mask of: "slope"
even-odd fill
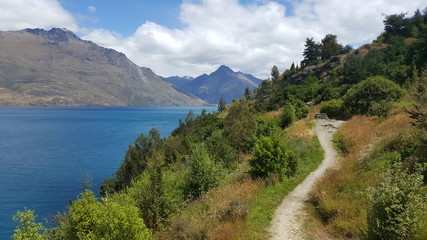
[[[0,88],[0,105],[31,105],[64,106],[71,105],[75,106],[88,105],[119,106],[167,106],[190,105],[201,105],[205,103],[199,99],[192,98],[179,92],[149,69],[139,67],[128,59],[125,55],[114,50],[101,47],[89,41],[82,40],[66,29],[53,28],[49,31],[38,29],[29,29],[18,31],[0,32]]]

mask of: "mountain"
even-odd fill
[[[27,105],[50,106],[148,106],[164,106],[201,105],[206,104],[202,100],[188,96],[176,90],[171,84],[166,82],[148,68],[140,67],[129,60],[124,54],[111,49],[101,47],[89,41],[85,41],[79,38],[73,33],[65,29],[54,28],[48,31],[40,29],[27,29],[19,31],[0,32],[0,105]]]
[[[173,77],[165,78],[165,81],[172,83],[178,90],[187,94],[192,94],[211,104],[217,104],[222,96],[229,104],[235,98],[239,99],[244,95],[244,91],[247,86],[251,90],[257,87],[263,81],[253,76],[240,72],[235,72],[227,66],[223,65],[209,75],[205,74],[193,79],[189,77],[180,78],[175,76]]]

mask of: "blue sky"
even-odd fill
[[[0,0],[0,30],[4,31],[28,28],[42,28],[48,30],[53,27],[66,28],[74,32],[83,39],[92,41],[101,46],[111,48],[124,53],[139,66],[148,67],[161,76],[196,76],[214,71],[221,65],[226,65],[237,71],[249,73],[263,79],[269,77],[272,66],[276,65],[281,72],[290,67],[292,63],[298,63],[302,60],[305,38],[312,37],[318,42],[327,34],[334,34],[338,36],[338,41],[344,44],[359,45],[372,42],[382,31],[384,15],[405,12],[412,14],[417,8],[424,9],[427,5],[424,0],[260,0],[119,0]]]

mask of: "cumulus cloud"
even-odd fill
[[[0,0],[0,30],[18,30],[26,28],[43,28],[48,29],[54,27],[63,27],[75,31],[79,29],[73,17],[70,13],[63,9],[61,5],[55,0]]]
[[[382,31],[384,14],[411,12],[418,8],[424,8],[422,0],[411,0],[403,2],[399,0],[313,0],[291,1],[292,15],[286,16],[286,6],[273,1],[255,1],[251,4],[242,4],[235,0],[210,0],[192,1],[186,0],[181,4],[180,19],[185,27],[181,29],[170,29],[152,22],[147,22],[141,25],[132,36],[125,38],[118,38],[113,34],[105,30],[90,34],[84,37],[105,46],[109,46],[121,50],[131,59],[140,65],[152,68],[155,72],[163,76],[178,75],[188,75],[193,76],[214,71],[220,64],[225,64],[237,70],[254,74],[259,77],[264,78],[268,77],[272,66],[277,65],[282,71],[289,67],[293,62],[298,63],[302,60],[302,53],[304,46],[304,42],[307,37],[314,37],[316,41],[320,41],[326,34],[331,33],[338,35],[338,40],[345,44],[362,44],[370,42]]]

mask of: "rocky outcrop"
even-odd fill
[[[318,78],[321,82],[327,82],[331,74],[331,71],[339,67],[343,66],[346,55],[339,55],[331,58],[327,61],[321,64],[305,67],[298,72],[293,75],[288,79],[285,81],[289,84],[299,84],[308,77],[310,76],[314,76]]]

